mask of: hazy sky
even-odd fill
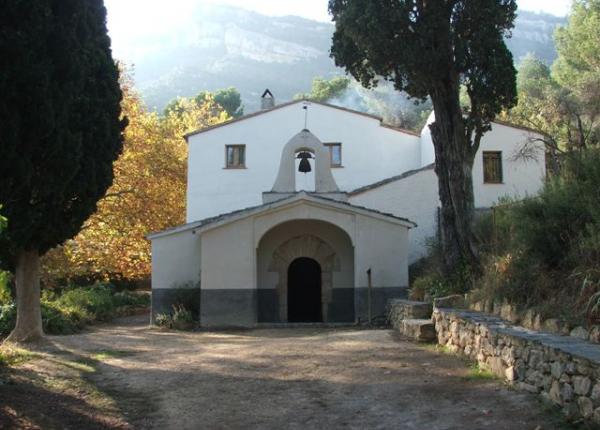
[[[327,10],[328,0],[168,0],[104,0],[108,11],[108,24],[114,52],[118,56],[129,57],[128,47],[131,41],[137,37],[152,36],[161,37],[160,30],[167,35],[173,35],[172,30],[185,22],[187,16],[197,7],[202,5],[219,4],[233,5],[267,15],[295,15],[321,21],[330,21]],[[541,11],[557,15],[566,15],[569,9],[571,0],[517,0],[519,5],[523,9],[537,12]]]
[[[104,0],[109,12],[109,27],[121,30],[126,24],[130,26],[135,25],[135,20],[140,19],[160,20],[160,21],[177,19],[196,5],[206,3],[230,4],[269,15],[296,15],[322,21],[330,21],[327,11],[327,0],[170,0],[166,2],[162,0]],[[568,12],[571,0],[518,0],[519,7],[526,10],[547,12],[555,15],[564,16]]]

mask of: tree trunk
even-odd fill
[[[41,313],[40,299],[39,265],[40,257],[37,250],[22,250],[18,255],[17,259],[16,274],[16,290],[17,318],[16,325],[7,340],[10,342],[17,342],[22,343],[37,340],[43,336]]]
[[[446,275],[452,274],[464,264],[479,272],[479,262],[472,234],[472,224],[474,209],[474,199],[472,175],[472,167],[476,150],[472,148],[471,139],[467,137],[463,116],[458,97],[458,82],[448,85],[440,85],[432,94],[432,99],[435,115],[435,122],[430,125],[431,134],[436,156],[435,171],[438,177],[439,195],[441,203],[440,224],[444,269]]]

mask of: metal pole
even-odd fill
[[[493,246],[493,250],[496,254],[497,250],[497,227],[496,210],[496,206],[492,206],[492,217],[493,229],[492,236]]]
[[[371,269],[370,267],[367,271],[368,283],[368,298],[367,296],[368,302],[368,323],[370,326],[372,319],[372,282]]]

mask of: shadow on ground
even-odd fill
[[[78,335],[49,338],[45,351],[47,362],[53,355],[74,364],[84,383],[85,396],[40,392],[39,383],[26,384],[31,374],[23,378],[14,397],[0,393],[0,402],[7,405],[4,413],[7,419],[13,419],[10,414],[37,397],[46,399],[36,412],[27,417],[32,423],[43,422],[40,414],[68,422],[71,428],[242,429],[303,429],[307,428],[390,429],[534,429],[539,425],[545,430],[561,428],[561,423],[544,411],[533,396],[511,391],[495,380],[467,378],[468,368],[464,361],[423,346],[397,339],[387,330],[296,328],[222,332],[166,332],[148,328],[145,320],[139,318],[96,328],[91,332]],[[13,377],[18,379],[18,372],[36,372],[20,366]]]

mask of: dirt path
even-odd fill
[[[494,380],[470,378],[468,368],[462,360],[427,347],[396,339],[390,330],[327,329],[263,329],[248,331],[205,333],[165,332],[147,328],[143,319],[136,318],[97,328],[85,334],[49,338],[50,349],[57,349],[62,356],[93,369],[84,376],[110,401],[108,407],[120,416],[88,423],[79,422],[75,428],[238,429],[515,429],[558,428],[534,397],[510,391]]]

